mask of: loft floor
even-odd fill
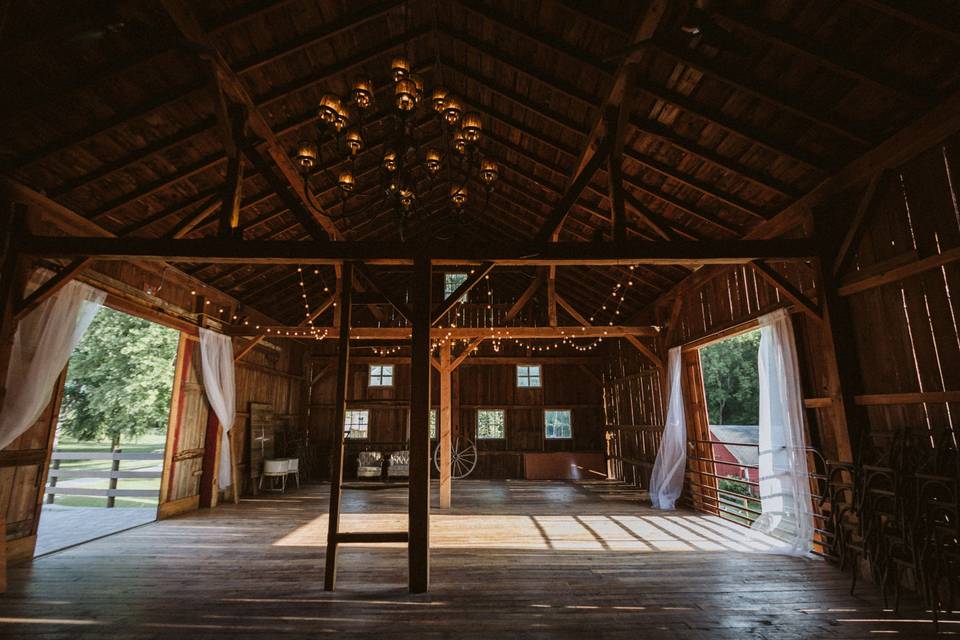
[[[313,485],[285,495],[274,494],[140,527],[37,559],[11,571],[8,593],[0,597],[0,638],[206,638],[365,637],[402,638],[457,637],[706,639],[869,638],[890,634],[911,638],[934,634],[927,615],[908,602],[899,621],[884,611],[875,588],[863,584],[856,596],[849,596],[849,576],[822,562],[744,552],[751,543],[737,526],[689,512],[659,513],[641,505],[635,494],[605,483],[463,481],[454,485],[454,509],[432,517],[432,585],[430,594],[412,596],[406,592],[406,553],[403,545],[344,546],[339,554],[338,591],[322,591],[328,485]],[[406,490],[345,492],[342,531],[404,529]],[[960,624],[948,622],[941,629],[960,632]]]

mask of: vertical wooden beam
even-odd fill
[[[349,374],[349,337],[351,321],[351,299],[353,275],[352,262],[343,264],[339,303],[341,311],[338,350],[338,363],[333,432],[333,456],[331,472],[331,493],[328,520],[328,532],[324,581],[324,589],[331,592],[335,588],[340,509],[341,505],[341,488],[343,477],[344,439],[344,427]]]
[[[440,378],[439,391],[440,395],[438,427],[439,431],[438,436],[440,452],[439,489],[439,508],[449,508],[451,504],[452,485],[451,480],[452,441],[451,436],[451,381],[452,375],[451,356],[452,344],[440,344]]]
[[[22,205],[6,202],[3,205],[5,209],[0,216],[0,383],[0,408],[5,398],[7,385],[6,375],[12,350],[17,323],[14,313],[22,298],[21,258],[17,250],[18,236],[25,228],[25,209]]]
[[[411,375],[410,416],[411,420],[408,519],[409,545],[408,551],[409,573],[409,589],[411,593],[423,593],[429,589],[430,446],[429,437],[430,386],[431,272],[431,260],[427,257],[418,257],[414,264],[413,295],[413,327],[411,351]]]
[[[556,265],[548,265],[547,292],[547,301],[548,321],[550,326],[557,326],[558,322],[557,315],[556,273],[557,268]]]

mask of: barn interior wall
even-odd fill
[[[598,358],[569,359],[563,364],[550,364],[550,357],[538,358],[524,356],[520,358],[504,357],[504,364],[473,364],[470,357],[452,373],[452,438],[462,437],[477,442],[478,464],[470,478],[524,478],[524,453],[557,452],[599,453],[603,451],[602,389],[596,379],[580,373],[574,359],[593,367]],[[356,472],[356,453],[363,449],[384,450],[384,445],[405,447],[407,442],[410,381],[410,362],[404,358],[364,357],[354,359],[349,372],[347,409],[369,410],[369,436],[366,440],[348,441],[345,459],[345,478],[351,478]],[[329,471],[329,456],[335,434],[333,422],[336,381],[335,371],[330,370],[312,386],[309,437],[319,451],[318,470],[320,477],[327,478]],[[505,410],[505,438],[501,440],[476,440],[477,410],[487,408]],[[544,435],[544,413],[545,409],[570,409],[573,439],[546,439]],[[518,388],[516,381],[516,362],[542,364],[542,388]],[[393,387],[371,387],[368,383],[368,366],[376,362],[395,363]],[[431,402],[433,410],[439,408],[439,375],[434,369],[431,380]],[[324,355],[314,359],[314,369],[319,372],[332,358]]]

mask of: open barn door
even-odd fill
[[[164,477],[162,482],[158,517],[161,519],[198,508],[200,500],[200,488],[204,457],[209,408],[205,398],[199,368],[199,343],[187,334],[181,332],[177,355],[177,362],[171,403],[170,424],[165,455]]]

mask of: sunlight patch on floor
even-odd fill
[[[770,546],[746,529],[723,526],[706,517],[692,514],[675,516],[649,515],[458,515],[434,513],[431,517],[431,547],[435,549],[477,548],[490,549],[573,550],[627,552],[672,552],[693,551],[712,552],[761,550]],[[407,516],[403,513],[366,514],[349,512],[341,517],[340,532],[404,531],[407,525]],[[323,547],[326,543],[328,520],[324,514],[297,528],[272,544],[281,547]],[[366,546],[389,547],[404,547],[403,542],[377,545],[350,544],[350,549]]]

